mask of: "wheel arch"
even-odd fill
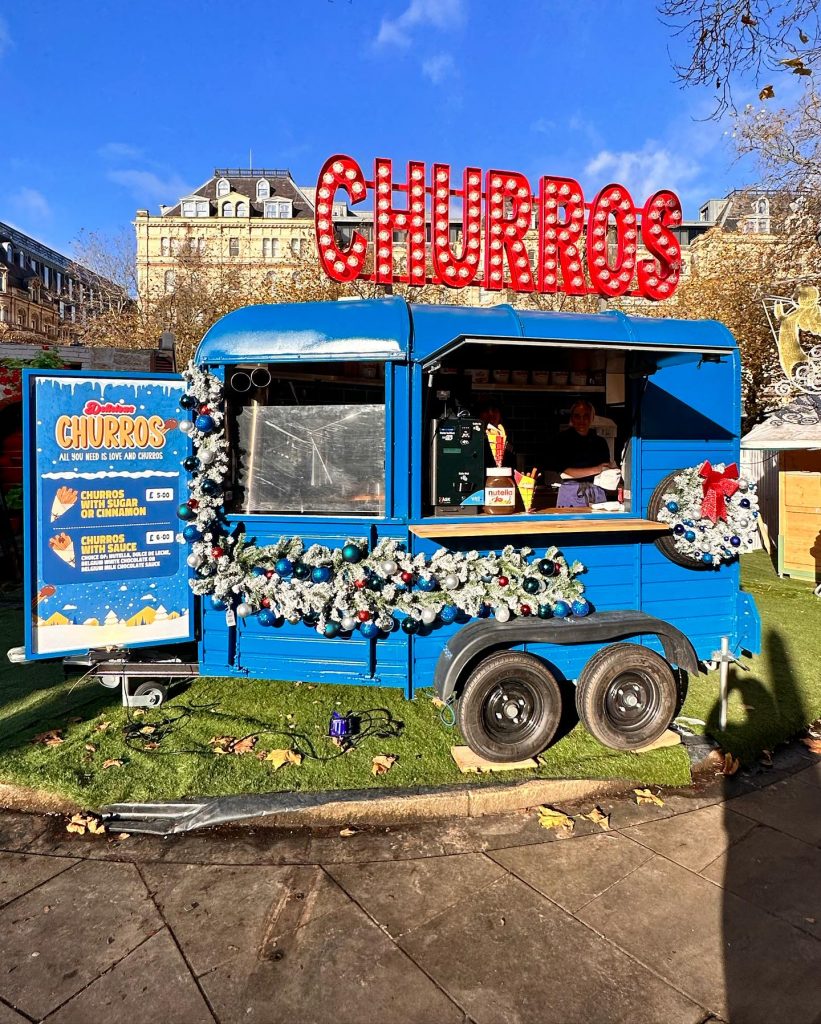
[[[449,639],[438,658],[434,674],[434,690],[439,699],[448,702],[466,677],[468,671],[482,656],[523,643],[549,643],[559,645],[587,643],[606,643],[646,635],[654,635],[660,640],[667,662],[689,673],[698,674],[699,663],[694,647],[686,635],[670,623],[639,611],[599,612],[581,619],[540,619],[522,618],[502,623],[495,620],[480,620],[466,625]]]

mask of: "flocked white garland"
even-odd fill
[[[181,422],[181,429],[193,440],[189,502],[178,510],[185,523],[180,539],[191,543],[188,564],[198,573],[190,582],[193,592],[209,599],[213,607],[244,618],[256,614],[263,625],[304,621],[328,637],[358,629],[368,637],[394,628],[396,615],[409,634],[439,622],[453,622],[460,614],[471,617],[493,614],[501,622],[515,615],[586,615],[591,608],[583,596],[584,586],[577,576],[585,570],[580,561],[569,564],[554,546],[541,558],[529,562],[533,549],[506,546],[501,553],[455,552],[440,547],[429,559],[423,554],[410,555],[396,539],[383,537],[369,553],[364,539],[350,538],[342,548],[332,549],[316,544],[305,549],[300,537],[284,538],[269,546],[250,545],[244,537],[232,538],[222,518],[222,489],[229,467],[220,381],[206,370],[191,365],[184,371],[193,420]]]
[[[675,477],[674,485],[662,497],[657,519],[671,526],[673,531],[672,540],[677,550],[688,558],[715,566],[734,559],[739,554],[750,550],[756,533],[759,511],[755,485],[741,477],[736,478],[739,487],[734,494],[724,497],[726,519],[720,518],[714,523],[706,516],[702,516],[703,489],[704,479],[700,474],[705,462],[681,471]],[[720,463],[713,466],[714,471],[723,473],[727,467]]]

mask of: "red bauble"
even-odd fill
[[[263,597],[260,602],[262,606],[266,608],[270,607],[271,603],[270,599],[267,597]]]
[[[507,586],[510,580],[505,576],[501,575],[498,578],[498,584],[503,587]]]
[[[197,510],[199,506],[198,500],[194,498],[190,498],[187,502],[188,507],[193,510]]]
[[[530,605],[526,604],[522,604],[519,609],[521,616],[529,616],[532,610]]]
[[[268,570],[265,572],[265,576],[268,580],[269,579],[273,578],[275,574],[275,570]]]
[[[407,571],[401,572],[401,578],[404,584],[408,584],[412,583],[413,579],[413,573]]]
[[[369,611],[363,609],[357,612],[357,616],[360,622],[364,622],[369,620],[371,616]]]
[[[358,589],[362,589],[366,587],[367,581],[363,578],[354,580],[354,586]]]
[[[213,558],[218,559],[222,557],[225,553],[223,548],[217,545],[212,547],[211,552]]]
[[[207,404],[203,404],[199,406],[199,414],[203,415],[207,415],[212,412]]]

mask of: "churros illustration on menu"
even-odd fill
[[[74,541],[66,533],[59,533],[49,539],[49,546],[55,554],[72,567],[76,566]]]
[[[57,491],[52,504],[51,511],[51,522],[53,522],[70,510],[76,504],[78,497],[78,491],[68,486],[61,486]]]

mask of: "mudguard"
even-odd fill
[[[611,642],[641,635],[654,635],[659,638],[668,662],[694,674],[699,671],[699,664],[693,644],[680,630],[663,620],[635,610],[593,613],[582,619],[548,619],[520,618],[502,623],[490,618],[470,623],[449,639],[438,659],[434,675],[434,692],[442,701],[449,701],[467,665],[486,650],[501,649],[520,643],[547,643],[561,645]]]

